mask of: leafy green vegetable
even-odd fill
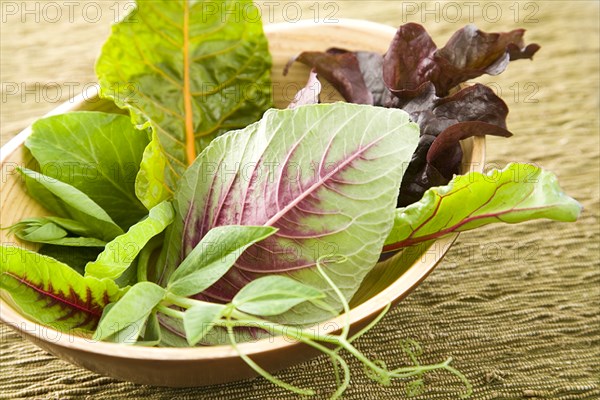
[[[85,194],[76,188],[66,183],[31,170],[19,166],[17,170],[23,177],[28,190],[28,194],[49,210],[61,217],[74,220],[82,224],[86,224],[95,237],[104,241],[109,241],[123,233],[122,229],[114,223],[110,216],[97,204]]]
[[[221,317],[225,309],[224,305],[209,303],[201,303],[190,308],[186,311],[183,318],[183,322],[187,340],[190,346],[194,346],[208,334],[215,325],[215,324]]]
[[[0,253],[1,266],[0,271],[0,288],[7,291],[12,300],[23,313],[45,325],[64,331],[93,331],[96,327],[106,305],[119,299],[122,293],[118,286],[109,280],[101,280],[91,277],[83,277],[68,266],[49,257],[14,246],[0,246]]]
[[[274,275],[258,278],[242,288],[232,300],[232,304],[241,311],[260,316],[272,316],[284,313],[302,302],[321,299],[325,297],[324,293],[310,286],[305,285],[293,279],[283,276]]]
[[[145,323],[152,311],[160,302],[164,298],[165,290],[159,286],[150,282],[140,282],[129,289],[121,299],[117,302],[103,315],[99,325],[94,334],[94,339],[99,340],[105,340],[110,338],[113,341],[126,344],[132,344],[136,342],[143,328]]]
[[[205,290],[221,278],[232,266],[243,252],[250,246],[274,234],[277,230],[271,227],[251,226],[222,226],[211,229],[188,255],[171,276],[167,287],[169,292],[181,296],[189,296],[197,294]]]
[[[139,1],[136,11],[114,26],[112,34],[104,46],[96,65],[102,96],[112,99],[119,107],[129,109],[135,125],[152,127],[156,140],[145,156],[155,160],[160,149],[167,164],[164,172],[167,186],[173,190],[179,178],[201,150],[218,135],[232,129],[241,128],[257,120],[271,104],[271,88],[270,75],[271,59],[260,19],[243,17],[241,10],[247,11],[253,5],[251,0],[227,0],[213,4],[224,12],[208,13],[204,1],[175,0]],[[153,183],[164,181],[162,175],[156,176],[156,167],[146,158],[143,162],[138,196],[146,187],[154,193],[148,195],[141,193],[144,204],[151,205],[163,198],[155,199],[161,188]]]
[[[146,244],[155,236],[162,232],[173,221],[173,208],[169,202],[165,201],[150,210],[148,217],[134,225],[125,233],[119,236],[106,245],[106,249],[101,253],[95,261],[88,263],[85,269],[85,275],[100,278],[118,279],[121,276],[137,256]]]
[[[13,234],[20,239],[28,242],[41,243],[64,246],[83,247],[104,247],[107,242],[91,237],[76,237],[68,236],[69,233],[82,234],[94,234],[88,228],[77,221],[56,217],[51,217],[30,218],[22,220],[9,228],[9,233]]]
[[[546,218],[561,221],[571,222],[577,219],[581,210],[579,203],[567,195],[560,188],[555,175],[536,166],[528,164],[509,164],[503,171],[494,170],[486,174],[472,173],[454,178],[448,186],[429,189],[421,201],[402,209],[397,209],[393,229],[385,242],[384,251],[390,251],[440,237],[447,234],[469,230],[494,222],[516,223],[541,218]]]
[[[260,122],[218,138],[206,149],[186,173],[174,198],[175,222],[168,228],[163,257],[167,271],[178,266],[212,228],[225,225],[263,225],[279,229],[276,233],[244,252],[227,274],[202,294],[209,299],[229,302],[246,283],[266,274],[284,273],[303,283],[324,291],[332,307],[340,309],[339,301],[331,294],[331,289],[314,270],[317,258],[331,253],[347,256],[344,262],[330,266],[332,277],[348,298],[355,292],[364,276],[376,262],[379,257],[383,240],[391,226],[397,193],[404,168],[416,146],[418,134],[416,126],[408,121],[408,115],[403,111],[342,103],[304,106],[291,110],[269,110]],[[332,312],[304,303],[288,315],[296,324],[322,321]]]
[[[137,174],[144,150],[148,143],[147,133],[134,128],[127,116],[97,112],[71,112],[41,119],[33,124],[32,131],[25,144],[39,163],[41,169],[46,175],[71,185],[84,193],[104,210],[122,229],[126,229],[146,215],[147,211],[136,197],[134,187]]]

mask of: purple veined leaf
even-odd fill
[[[296,95],[291,103],[289,104],[288,109],[293,109],[303,105],[318,104],[320,103],[320,95],[322,88],[322,86],[319,80],[315,69],[313,69],[310,74],[306,85]]]
[[[393,228],[385,242],[384,253],[396,251],[402,248],[436,239],[449,234],[470,230],[492,223],[516,223],[543,218],[566,222],[576,221],[581,211],[581,205],[562,191],[555,175],[531,164],[509,164],[505,169],[489,171],[488,175],[476,172],[455,177],[447,186],[437,187],[428,190],[420,201],[397,210]]]
[[[343,103],[304,106],[293,110],[270,110],[261,121],[242,130],[232,132],[213,142],[185,174],[174,201],[176,217],[167,233],[166,244],[160,263],[164,269],[162,283],[212,227],[227,225],[271,226],[278,229],[277,233],[247,249],[224,277],[200,295],[207,300],[227,302],[247,283],[266,274],[284,274],[327,294],[326,303],[338,309],[342,306],[315,267],[318,258],[336,255],[346,256],[343,262],[327,264],[327,272],[348,299],[355,292],[364,276],[379,258],[385,234],[390,228],[401,177],[418,140],[418,130],[404,111]],[[316,322],[331,316],[331,311],[303,303],[279,317],[280,321],[300,324]]]
[[[95,329],[102,315],[104,309],[109,303],[117,301],[124,293],[112,280],[102,280],[92,277],[84,277],[67,265],[50,257],[14,246],[0,246],[0,255],[2,262],[0,269],[0,289],[4,290],[9,294],[11,302],[26,315],[38,322],[62,331],[89,333]]]

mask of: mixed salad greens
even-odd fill
[[[450,371],[470,386],[465,377],[446,362],[425,366],[418,364],[419,344],[409,341],[399,343],[415,365],[393,369],[364,355],[351,343],[377,323],[387,309],[367,327],[351,337],[347,322],[337,334],[319,335],[306,327],[349,311],[349,302],[365,276],[378,262],[403,248],[495,222],[515,223],[540,218],[574,222],[580,213],[580,205],[561,191],[554,175],[530,164],[510,164],[504,169],[458,176],[463,156],[459,140],[476,135],[511,136],[506,127],[507,105],[487,87],[479,84],[456,89],[460,84],[481,74],[500,74],[512,59],[531,58],[540,46],[523,44],[523,30],[486,34],[469,25],[459,31],[439,50],[421,25],[401,25],[386,54],[338,49],[302,53],[295,59],[314,68],[307,85],[285,111],[272,109],[271,60],[261,21],[235,18],[235,12],[202,14],[202,1],[139,1],[135,12],[115,25],[96,65],[101,95],[123,110],[117,113],[73,112],[37,120],[25,145],[39,164],[37,169],[18,168],[29,195],[49,211],[50,216],[24,219],[9,228],[19,240],[41,245],[37,253],[15,246],[1,246],[0,288],[13,305],[34,320],[59,330],[124,344],[179,347],[228,343],[238,350],[237,343],[273,335],[288,335],[330,356],[339,388],[331,397],[339,397],[349,385],[349,370],[340,348],[361,361],[370,377],[385,385],[395,378],[411,378],[410,391],[421,390],[424,373],[438,369]],[[336,87],[348,102],[319,105],[320,75]],[[248,365],[268,380],[299,394],[315,393],[278,380],[241,352]],[[233,7],[240,1],[225,1],[218,7]]]

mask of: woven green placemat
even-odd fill
[[[439,45],[455,30],[471,20],[484,30],[528,29],[527,40],[543,45],[534,62],[520,61],[512,64],[503,76],[481,79],[495,87],[510,106],[509,126],[516,136],[508,140],[492,138],[488,142],[488,161],[490,166],[502,166],[509,161],[531,161],[557,173],[564,189],[586,207],[578,223],[563,224],[540,221],[512,226],[492,226],[462,235],[438,269],[357,345],[368,355],[398,366],[407,361],[395,343],[404,337],[418,340],[424,346],[423,362],[436,362],[452,355],[456,366],[474,383],[474,399],[600,399],[600,269],[599,50],[599,6],[597,1],[511,2],[440,2],[370,1],[368,7],[360,1],[325,2],[297,1],[306,18],[313,18],[316,7],[321,19],[333,11],[335,18],[363,18],[392,25],[410,21],[425,23]],[[84,3],[75,3],[71,20],[68,7],[61,3],[62,17],[26,15],[8,13],[7,3],[23,7],[20,2],[3,1],[0,28],[1,105],[0,122],[3,143],[36,118],[70,96],[70,86],[77,94],[86,83],[94,82],[93,63],[117,10],[124,10],[126,2],[107,1],[97,2],[103,15],[95,23],[91,8],[83,15]],[[196,389],[165,389],[120,382],[85,371],[53,357],[18,336],[5,325],[0,325],[0,399],[32,398],[55,399],[103,398],[190,399],[279,399],[296,398],[260,379]],[[297,385],[315,387],[321,400],[335,389],[328,359],[322,357],[280,372],[279,377]],[[353,378],[346,399],[404,399],[406,387],[400,382],[384,388],[366,378],[359,363],[351,363]],[[451,376],[440,373],[426,377],[427,391],[417,399],[454,399],[463,388]],[[271,15],[275,21],[285,19],[282,2]],[[41,13],[48,2],[29,1],[26,6],[35,13],[36,2]]]

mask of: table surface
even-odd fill
[[[509,139],[492,138],[488,140],[488,165],[500,167],[511,161],[531,161],[557,173],[563,188],[586,207],[578,223],[568,224],[540,221],[511,226],[495,225],[463,234],[436,271],[357,344],[369,357],[387,360],[389,366],[407,362],[396,343],[399,339],[412,338],[424,345],[423,362],[435,362],[453,356],[455,365],[473,382],[475,399],[557,398],[566,399],[600,399],[600,346],[599,105],[599,3],[594,1],[512,2],[438,2],[374,1],[301,1],[285,8],[286,2],[280,2],[262,15],[272,22],[296,18],[298,4],[304,18],[314,19],[317,9],[321,20],[333,12],[333,18],[361,18],[395,26],[411,21],[425,24],[438,44],[443,44],[455,30],[472,21],[483,30],[504,31],[520,27],[527,28],[527,42],[537,42],[543,47],[534,60],[513,62],[506,72],[497,77],[483,77],[478,81],[492,84],[511,108],[508,124],[515,136]],[[43,1],[17,2],[3,1],[0,28],[1,109],[0,126],[2,144],[33,121],[95,80],[92,65],[117,13],[126,10],[127,2],[112,1],[57,3],[61,8],[60,17]],[[163,389],[121,382],[77,368],[46,353],[0,324],[0,399],[43,398],[269,399],[296,398],[261,378],[199,389]],[[328,360],[322,357],[280,372],[278,377],[301,386],[314,386],[322,399],[335,388]],[[396,399],[405,397],[405,385],[399,382],[385,388],[369,380],[355,361],[351,365],[353,377],[346,399]],[[417,399],[457,399],[461,386],[451,376],[439,373],[426,377],[427,391]],[[9,12],[8,4],[18,7],[18,13]],[[21,6],[34,11],[25,15]]]

